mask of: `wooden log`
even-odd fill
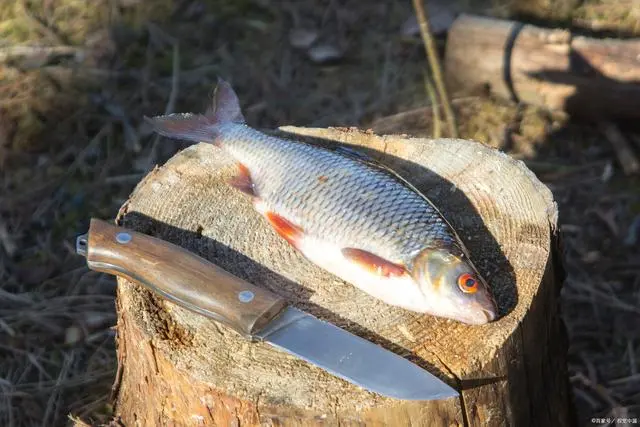
[[[455,21],[448,34],[445,57],[445,69],[449,85],[455,94],[475,92],[489,88],[490,92],[500,97],[517,100],[553,110],[561,110],[583,117],[635,118],[640,117],[640,39],[598,39],[574,35],[568,30],[542,28],[517,22],[466,15],[462,15]]]
[[[253,209],[250,199],[229,187],[226,180],[237,171],[234,162],[211,145],[200,144],[189,147],[149,174],[137,187],[118,215],[117,224],[181,245],[255,285],[262,286],[287,299],[291,304],[409,358],[461,391],[461,397],[438,401],[404,401],[381,397],[346,382],[266,344],[248,342],[229,329],[156,297],[137,284],[119,278],[117,305],[118,316],[117,333],[119,376],[114,386],[115,410],[125,425],[397,425],[436,426],[571,425],[572,416],[566,366],[566,340],[558,309],[558,295],[563,275],[557,252],[557,209],[550,192],[522,163],[473,141],[408,139],[397,136],[380,137],[355,130],[280,128],[326,146],[338,143],[355,148],[391,166],[433,200],[461,234],[481,272],[487,276],[498,301],[501,319],[488,325],[474,326],[406,311],[384,304],[309,263],[278,236]]]

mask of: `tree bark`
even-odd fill
[[[445,66],[448,82],[455,94],[466,93],[489,89],[491,93],[504,98],[514,99],[553,110],[563,110],[575,115],[590,118],[636,118],[640,116],[640,39],[598,39],[574,35],[568,30],[542,28],[517,22],[463,15],[455,21],[448,34],[446,50]]]
[[[125,425],[395,425],[438,426],[569,425],[573,422],[566,367],[566,338],[557,305],[563,274],[557,251],[557,211],[550,192],[523,164],[480,144],[462,140],[429,140],[375,135],[354,130],[286,128],[280,130],[328,147],[339,144],[351,146],[396,170],[434,201],[465,241],[478,268],[488,279],[498,301],[501,319],[488,325],[474,326],[406,311],[384,304],[309,263],[274,232],[253,209],[250,199],[229,187],[226,180],[236,171],[235,163],[211,145],[199,144],[185,149],[160,168],[156,168],[139,184],[116,218],[120,225],[176,243],[206,258],[242,278],[279,294],[297,307],[409,358],[461,391],[461,399],[417,402],[393,400],[366,391],[265,344],[248,342],[229,329],[158,298],[137,284],[119,278],[117,332],[119,376],[114,386],[115,408]]]

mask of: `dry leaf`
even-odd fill
[[[289,34],[289,40],[292,47],[302,49],[306,49],[312,46],[312,44],[316,41],[318,37],[318,33],[314,30],[298,29],[292,29]]]

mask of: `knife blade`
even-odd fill
[[[370,391],[389,397],[405,400],[438,400],[459,396],[458,392],[435,376],[406,359],[371,342],[288,305],[285,300],[263,288],[257,287],[177,245],[93,218],[87,233],[76,238],[76,253],[85,256],[90,269],[124,277],[140,284],[182,307],[226,325],[250,340],[266,342],[275,347],[310,363],[340,378]]]

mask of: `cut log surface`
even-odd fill
[[[287,127],[280,130],[328,146],[339,144],[351,146],[396,170],[432,200],[458,231],[481,272],[487,277],[497,299],[502,318],[488,325],[473,326],[393,307],[371,297],[310,263],[274,232],[253,208],[250,199],[226,183],[237,170],[232,160],[210,144],[197,144],[182,151],[142,180],[118,215],[117,224],[176,243],[246,280],[277,293],[293,305],[412,360],[461,391],[461,397],[438,401],[403,401],[379,396],[335,377],[318,368],[263,343],[250,343],[229,328],[164,301],[134,283],[119,278],[117,338],[120,376],[114,385],[116,412],[126,425],[405,425],[436,426],[569,425],[572,418],[566,369],[566,341],[556,302],[562,275],[556,248],[556,206],[548,189],[521,163],[474,141],[409,139],[398,136],[381,137],[352,129],[316,129]]]
[[[455,94],[470,93],[488,89],[493,94],[504,98],[517,100],[553,110],[562,110],[582,117],[640,118],[640,39],[599,39],[575,35],[565,29],[547,29],[512,21],[466,15],[462,15],[455,21],[448,34],[446,50],[445,66],[448,83]]]

